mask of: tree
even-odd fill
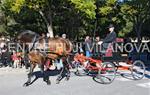
[[[19,14],[21,10],[25,7],[31,8],[30,9],[38,12],[41,16],[43,20],[44,21],[47,28],[47,30],[50,34],[52,38],[53,37],[53,33],[52,22],[52,15],[51,15],[52,13],[51,8],[51,4],[53,0],[2,0],[2,2],[4,6],[5,10],[9,10],[9,11],[14,13]]]
[[[3,32],[5,32],[5,23],[4,25],[5,20],[3,12],[2,12],[0,8],[0,33]]]
[[[149,19],[150,17],[149,5],[150,0],[0,0],[2,1],[1,5],[3,5],[1,7],[6,19],[5,22],[6,27],[6,31],[11,31],[19,29],[30,29],[36,31],[45,31],[50,33],[52,38],[54,34],[60,34],[65,33],[69,35],[69,37],[74,38],[78,36],[83,36],[87,34],[95,37],[95,33],[103,36],[107,32],[104,32],[109,23],[113,23],[116,25],[116,29],[120,37],[124,37],[131,32],[135,30],[137,35],[139,39],[140,37],[141,31],[144,29],[142,28]],[[10,22],[15,22],[12,24],[8,23]]]
[[[145,22],[150,19],[150,1],[148,0],[117,0],[101,0],[101,2],[103,2],[99,9],[99,12],[101,16],[100,20],[101,22],[101,24],[112,23],[114,23],[119,26],[117,28],[119,31],[118,35],[123,37],[127,34],[133,31],[136,33],[139,40],[141,39],[141,36],[142,28]]]
[[[8,31],[7,33],[8,29],[8,25],[14,24],[13,20],[14,22],[14,20],[8,16],[7,17],[7,13],[6,15],[4,11],[3,10],[4,5],[3,7],[2,2],[0,2],[0,34],[3,35],[8,35]]]
[[[81,18],[85,18],[86,20],[84,20],[84,24],[87,24],[87,20],[89,19],[94,19],[95,17],[95,10],[96,8],[94,4],[95,2],[95,0],[54,0],[56,1],[52,0],[3,0],[3,5],[4,5],[6,10],[10,10],[9,11],[14,13],[19,14],[24,7],[27,7],[39,13],[45,23],[45,24],[47,28],[47,30],[51,35],[52,38],[54,34],[53,31],[53,27],[52,22],[56,23],[55,22],[54,20],[56,20],[55,17],[58,13],[57,14],[57,9],[62,9],[62,10],[66,9],[70,9],[77,12]],[[75,8],[71,8],[67,6],[66,6],[66,4],[69,4],[73,6]],[[66,16],[65,17],[67,16],[63,14],[62,16]],[[72,11],[71,13],[73,13]]]
[[[149,20],[150,20],[150,1],[148,0],[125,0],[121,6],[121,13],[123,14],[124,18],[128,19],[128,20],[134,24],[134,29],[136,33],[138,38],[138,42],[142,41],[141,40],[141,36],[142,28],[145,22]]]
[[[101,3],[102,3],[100,7],[99,5],[99,12],[100,16],[99,21],[103,27],[106,27],[106,25],[109,26],[107,25],[111,23],[115,24],[116,29],[118,33],[118,36],[121,37],[125,37],[126,35],[127,34],[132,31],[133,24],[132,23],[132,22],[125,18],[124,17],[122,13],[121,12],[121,5],[120,1],[116,0],[101,0],[100,4]],[[102,31],[104,31],[103,29]]]
[[[74,5],[77,10],[78,14],[79,12],[83,13],[82,16],[84,16],[90,19],[95,19],[96,18],[96,14],[95,9],[96,11],[96,4],[95,6],[96,0],[70,0],[73,5]]]

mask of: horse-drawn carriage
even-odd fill
[[[122,56],[124,55],[120,52],[114,52],[108,48],[108,53],[102,54],[98,54],[98,56],[93,56],[89,58],[85,57],[82,53],[78,53],[74,55],[73,56],[73,60],[71,61],[70,57],[72,56],[71,52],[73,47],[71,42],[69,40],[61,38],[50,38],[40,37],[37,34],[30,31],[26,31],[19,35],[18,38],[21,41],[19,42],[28,43],[32,43],[32,48],[30,48],[28,52],[26,52],[30,61],[30,71],[28,75],[28,81],[23,85],[27,86],[31,84],[31,78],[33,73],[34,67],[35,69],[36,64],[40,65],[41,71],[43,74],[43,80],[48,84],[50,84],[49,76],[46,76],[44,69],[44,66],[47,60],[49,60],[62,59],[63,61],[64,68],[61,70],[65,70],[67,71],[65,75],[66,75],[66,79],[68,80],[70,76],[69,65],[69,64],[74,65],[74,66],[76,69],[75,74],[78,75],[91,75],[96,81],[101,83],[106,84],[112,83],[115,78],[117,73],[118,73],[118,70],[126,70],[130,71],[133,78],[134,79],[136,80],[141,79],[144,77],[145,70],[145,66],[143,62],[139,60],[134,60],[136,61],[128,60],[130,59],[126,56]],[[45,45],[48,47],[48,51],[46,52],[42,52],[38,50],[33,50],[34,46],[37,49],[38,46],[34,45],[38,42],[42,47],[44,45],[44,41],[46,41],[48,44]],[[62,79],[62,71],[59,77],[58,75],[57,82],[58,84],[61,79]],[[123,66],[119,63],[121,62],[125,62],[129,65],[127,66]],[[43,50],[43,48],[40,49]]]
[[[132,60],[128,55],[130,54],[122,52],[121,52],[117,50],[113,50],[114,46],[123,43],[122,41],[120,42],[115,41],[117,42],[113,43],[111,43],[109,48],[107,49],[105,54],[99,53],[100,54],[94,53],[93,53],[92,57],[86,57],[82,52],[80,53],[76,53],[74,57],[73,56],[73,61],[68,61],[72,63],[76,70],[75,69],[75,74],[79,76],[88,75],[92,76],[96,82],[106,84],[112,83],[116,76],[117,75],[119,74],[123,76],[123,77],[130,78],[135,80],[139,80],[143,78],[145,73],[145,67],[144,63],[140,60]],[[121,73],[122,71],[127,73]]]

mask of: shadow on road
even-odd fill
[[[59,70],[55,70],[57,69],[53,70],[43,71],[45,72],[45,76],[50,76],[48,77],[52,76],[56,76],[59,75],[62,70],[63,69]],[[36,77],[31,81],[30,85],[34,83],[34,82],[40,78],[43,78],[44,76],[44,74],[40,71],[34,71],[36,72],[32,72],[34,73],[31,75]],[[65,76],[66,72],[64,71],[62,75],[62,80]]]
[[[149,63],[150,63],[150,62],[147,63],[146,65],[145,63],[146,67],[146,72],[148,72],[149,72],[148,74],[146,73],[145,76],[146,78],[150,79],[150,69],[150,64],[147,64]]]

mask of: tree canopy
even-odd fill
[[[94,35],[104,37],[106,33],[107,29],[106,27],[111,23],[115,24],[116,31],[119,37],[124,37],[128,36],[132,34],[140,39],[142,34],[143,36],[147,33],[144,33],[150,30],[146,28],[150,26],[150,1],[148,0],[1,0],[0,5],[0,32],[4,32],[9,35],[14,35],[18,32],[22,30],[27,30],[29,29],[36,32],[40,33],[45,32],[43,33],[49,32],[51,35],[51,37],[65,33],[71,38],[76,38],[76,39],[84,37],[85,35],[96,36]]]

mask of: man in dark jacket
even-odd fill
[[[105,50],[107,49],[109,44],[114,42],[116,39],[116,33],[114,31],[114,27],[111,23],[108,28],[109,28],[110,33],[106,36],[102,43],[102,49]]]

